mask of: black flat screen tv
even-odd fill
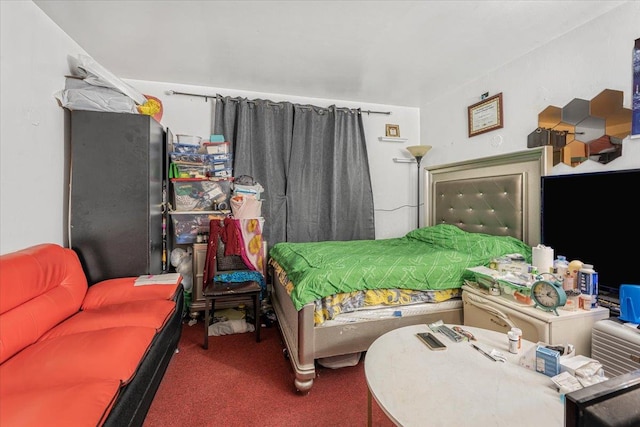
[[[613,293],[616,297],[620,284],[640,284],[640,251],[636,248],[640,241],[640,214],[636,209],[640,187],[640,168],[614,171],[545,176],[541,177],[541,243],[554,249],[555,255],[565,255],[568,261],[577,260],[593,265],[598,277],[601,294]]]

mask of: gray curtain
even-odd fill
[[[326,108],[282,102],[276,103],[266,100],[251,100],[218,96],[216,100],[214,123],[214,133],[223,134],[230,143],[234,154],[234,176],[250,175],[264,187],[262,213],[265,219],[264,236],[270,246],[281,241],[298,242],[369,239],[375,238],[373,197],[361,114],[357,111],[333,106]]]

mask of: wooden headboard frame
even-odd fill
[[[540,243],[540,178],[548,173],[553,165],[552,146],[542,146],[534,149],[442,165],[426,167],[425,204],[426,226],[442,223],[454,224],[466,231],[498,235],[508,235],[518,238],[533,247]]]

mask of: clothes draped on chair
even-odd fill
[[[265,191],[263,215],[268,225],[263,233],[270,246],[282,241],[303,242],[330,240],[354,240],[375,238],[374,207],[366,145],[360,111],[332,106],[327,108],[264,100],[252,100],[217,96],[213,132],[225,135],[234,153],[234,171],[236,175],[250,175],[263,184]]]
[[[210,221],[209,239],[203,273],[203,289],[212,281],[238,283],[252,281],[258,282],[262,290],[261,299],[266,293],[266,281],[263,275],[264,267],[264,257],[261,232],[262,226],[259,219],[240,220],[228,217],[223,220],[215,219]],[[243,262],[241,267],[237,262],[229,268],[221,268],[219,255],[226,257],[240,256]],[[225,248],[222,255],[219,250],[220,240]]]

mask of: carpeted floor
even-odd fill
[[[283,353],[283,346],[277,325],[261,330],[261,342],[256,344],[254,332],[250,332],[209,338],[209,350],[203,350],[203,322],[191,326],[184,324],[178,352],[171,361],[144,423],[144,427],[179,426],[264,426],[323,426],[367,426],[367,388],[364,373],[364,355],[356,366],[334,369],[319,367],[312,389],[306,394],[297,393],[293,384],[294,375],[289,361]],[[373,425],[385,427],[394,425],[374,402],[373,407]]]

